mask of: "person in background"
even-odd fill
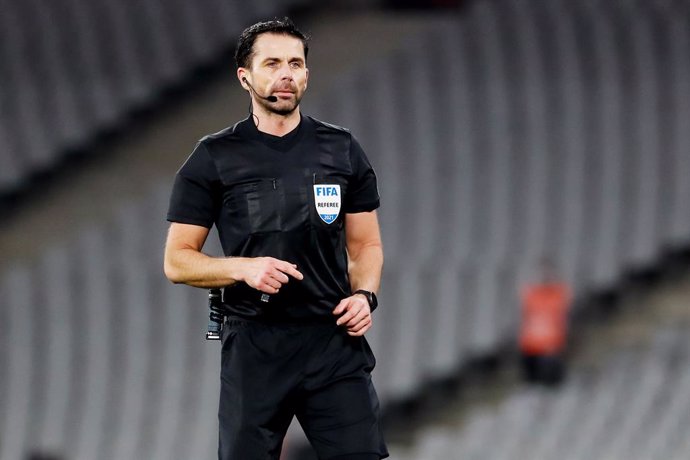
[[[540,262],[538,279],[534,282],[524,286],[521,295],[521,324],[519,338],[519,345],[522,361],[523,376],[526,381],[554,385],[559,383],[563,380],[565,373],[565,359],[564,355],[566,347],[568,327],[568,317],[572,295],[569,286],[557,276],[557,271],[551,259],[545,257]]]

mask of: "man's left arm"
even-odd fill
[[[376,211],[366,212],[346,214],[345,219],[346,244],[348,253],[349,275],[352,293],[361,289],[373,292],[378,292],[383,264],[383,252],[379,225]],[[371,309],[367,297],[362,294],[356,294],[342,300],[333,311],[333,315],[340,316],[336,323],[346,328],[349,335],[354,336],[362,336],[372,325]]]

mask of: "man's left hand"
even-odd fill
[[[363,336],[372,324],[371,310],[367,298],[361,294],[356,294],[342,300],[335,308],[332,313],[336,316],[340,316],[337,321],[337,324],[346,328],[348,334],[352,336]]]

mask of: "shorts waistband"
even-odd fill
[[[319,327],[330,326],[337,327],[335,317],[331,318],[326,317],[320,318],[310,318],[290,320],[268,318],[260,317],[250,318],[232,315],[226,317],[225,324],[239,324],[243,323],[248,324],[254,324],[270,326],[301,327]]]

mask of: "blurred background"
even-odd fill
[[[303,112],[352,129],[377,170],[382,198],[380,213],[386,257],[380,307],[368,337],[379,361],[374,373],[393,459],[690,459],[690,0],[344,0],[327,3],[307,0],[0,0],[0,460],[213,459],[216,451],[220,345],[203,340],[208,317],[206,291],[169,284],[162,274],[165,214],[173,176],[200,137],[232,124],[247,115],[248,97],[236,81],[232,56],[238,33],[258,20],[289,15],[311,36],[310,88],[302,104]],[[567,317],[557,333],[567,338],[558,351],[560,378],[526,382],[522,367],[527,291],[543,282],[544,260],[549,260],[549,280],[564,288],[560,303]],[[292,427],[286,442],[285,460],[312,459],[299,426]],[[221,254],[214,234],[205,251]]]

